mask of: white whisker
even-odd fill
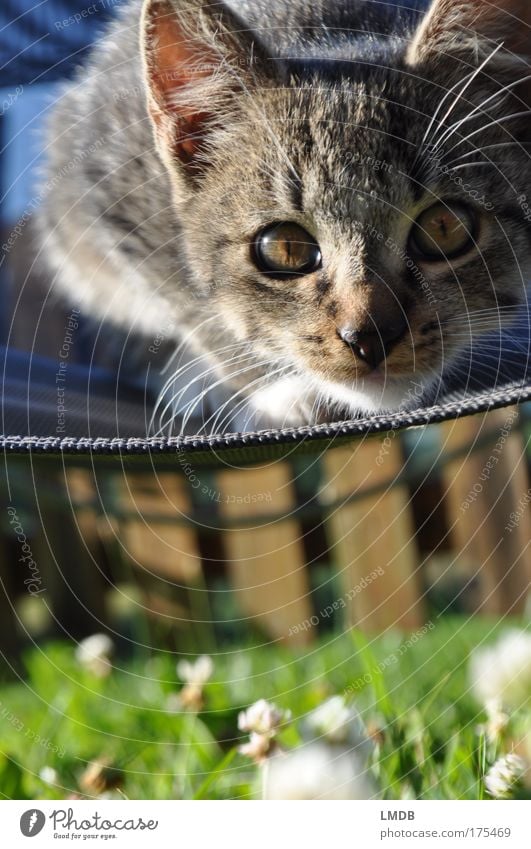
[[[483,132],[493,126],[499,126],[515,119],[531,115],[531,110],[528,109],[523,111],[504,116],[500,119],[496,119],[470,133],[469,135],[463,138],[447,151],[444,155],[443,159],[460,146],[478,134]]]
[[[474,119],[479,112],[486,113],[485,105],[494,103],[498,108],[501,104],[496,104],[496,99],[509,93],[511,89],[518,85],[522,84],[531,79],[531,75],[527,75],[526,77],[513,81],[492,94],[475,107],[472,111],[467,114],[444,132],[439,138],[437,145],[437,149],[441,148],[451,136],[458,132],[462,125]],[[505,96],[503,99],[506,100]]]
[[[471,157],[475,155],[482,155],[485,151],[489,150],[513,147],[523,148],[531,146],[531,143],[527,143],[516,141],[509,142],[505,142],[487,145],[483,147],[476,148],[473,150],[463,154],[450,161],[445,163],[447,167],[453,170],[452,166],[454,162],[461,162],[463,159]],[[531,153],[529,155],[531,158]]]
[[[504,45],[501,42],[492,52],[470,75],[465,76],[464,81],[459,81],[445,94],[435,112],[420,145],[420,151],[424,150],[431,129],[446,100],[455,90],[461,83],[463,86],[461,90],[443,117],[438,123],[437,127],[430,139],[429,146],[431,148],[434,137],[447,118],[451,114],[455,107],[474,80],[488,63]]]

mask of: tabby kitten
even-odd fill
[[[47,181],[53,185],[40,211],[41,248],[55,271],[57,286],[88,313],[155,338],[169,335],[201,362],[174,360],[160,409],[170,419],[187,391],[187,415],[200,406],[208,387],[223,386],[228,395],[210,424],[215,430],[227,426],[229,409],[261,410],[270,424],[302,424],[320,417],[410,407],[427,398],[451,371],[460,354],[486,332],[507,325],[523,300],[531,263],[531,226],[524,202],[530,190],[531,4],[526,0],[434,0],[423,12],[372,0],[234,0],[223,4],[192,0],[131,0],[57,104],[48,126]]]

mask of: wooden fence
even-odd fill
[[[117,583],[116,562],[134,574],[140,610],[178,632],[207,619],[211,594],[225,592],[216,609],[228,598],[241,627],[253,623],[267,639],[302,645],[311,642],[330,619],[376,632],[391,628],[414,629],[426,622],[433,595],[446,588],[450,606],[500,617],[523,612],[531,583],[531,495],[525,423],[519,410],[509,409],[399,434],[393,432],[329,450],[318,457],[280,461],[257,467],[210,472],[190,467],[162,473],[114,471],[100,474],[84,467],[47,471],[46,483],[26,480],[12,497],[20,519],[49,594],[47,602],[65,633],[99,631],[107,622],[106,594]],[[25,590],[4,559],[1,576],[6,594],[0,639],[9,649],[18,609],[13,603]],[[4,522],[4,551],[17,552],[12,527]],[[33,485],[37,496],[32,510],[24,505],[24,488]],[[323,564],[317,590],[314,574],[316,563]],[[213,575],[225,581],[213,589]]]

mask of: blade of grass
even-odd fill
[[[393,714],[390,698],[384,682],[382,671],[378,667],[378,663],[370,647],[370,645],[365,635],[358,631],[352,630],[352,637],[359,654],[365,673],[370,676],[370,681],[377,699],[378,706],[387,719],[391,718]]]
[[[236,747],[230,750],[218,765],[205,780],[193,797],[194,800],[199,800],[204,799],[206,793],[217,779],[230,765],[234,759],[238,751]]]
[[[420,704],[420,708],[423,714],[427,714],[431,709],[438,695],[452,677],[453,672],[447,672],[441,679],[431,690],[428,698]]]

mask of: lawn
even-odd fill
[[[176,655],[165,652],[138,654],[124,661],[122,652],[116,652],[109,675],[100,676],[80,661],[73,644],[53,643],[34,648],[25,656],[26,680],[0,688],[0,790],[6,798],[63,799],[74,793],[85,797],[106,793],[131,799],[260,798],[264,767],[237,750],[250,736],[237,728],[239,713],[261,698],[273,702],[292,719],[281,723],[277,737],[279,748],[289,751],[307,743],[307,715],[330,697],[340,695],[360,712],[372,744],[366,772],[375,791],[385,799],[487,799],[483,775],[500,754],[510,751],[530,716],[523,709],[514,713],[500,738],[490,742],[478,726],[486,721],[485,711],[470,689],[468,669],[470,653],[480,645],[494,643],[509,626],[462,618],[441,618],[414,635],[394,633],[368,640],[356,631],[335,635],[301,652],[278,645],[252,645],[243,650],[227,649],[213,655],[212,678],[198,691],[195,705],[183,707]]]

